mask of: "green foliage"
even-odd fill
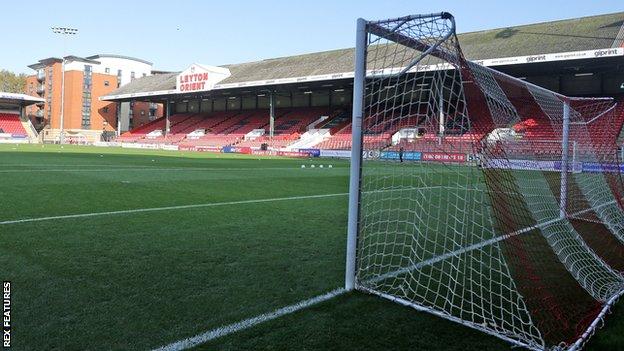
[[[4,92],[15,93],[24,93],[26,86],[26,75],[22,73],[18,74],[2,69],[4,70],[0,70],[0,91]]]

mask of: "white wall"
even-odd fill
[[[139,78],[145,75],[151,75],[152,65],[133,60],[111,57],[102,57],[97,59],[101,64],[94,66],[93,72],[105,74],[106,68],[110,68],[110,74],[116,76],[118,70],[122,70],[122,73],[120,85],[124,85],[130,83],[131,79],[131,72],[135,72],[135,78]]]
[[[131,72],[135,72],[135,78],[139,78],[145,75],[151,75],[152,65],[130,59],[111,57],[101,57],[94,60],[99,62],[101,64],[93,64],[77,61],[71,61],[66,63],[65,70],[68,71],[76,70],[80,71],[84,71],[85,65],[91,65],[93,73],[107,74],[117,76],[118,70],[122,71],[120,86],[130,83],[131,79]],[[108,73],[106,73],[106,68],[110,69]]]

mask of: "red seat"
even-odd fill
[[[0,133],[6,133],[11,134],[14,136],[20,136],[24,137],[28,135],[22,124],[20,118],[18,114],[6,113],[0,113]]]

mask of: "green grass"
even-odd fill
[[[0,222],[48,216],[326,194],[340,194],[329,197],[124,214],[0,225],[0,278],[13,282],[13,350],[147,350],[283,307],[340,287],[343,283],[346,229],[348,162],[336,160],[306,160],[203,153],[30,145],[0,145]],[[498,339],[448,321],[361,293],[351,293],[296,313],[197,347],[202,350],[280,349],[334,349],[405,350],[409,349],[502,350],[510,346]],[[619,306],[604,328],[592,341],[587,349],[608,350],[624,347],[624,313]],[[301,164],[331,163],[333,168],[300,169]]]

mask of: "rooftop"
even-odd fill
[[[624,12],[510,27],[458,34],[459,42],[466,57],[471,60],[477,60],[593,50],[624,47]],[[220,86],[236,83],[272,80],[299,77],[330,75],[353,72],[354,48],[348,48],[286,57],[274,58],[258,61],[221,66],[230,69],[231,76],[220,82]],[[139,78],[109,94],[113,96],[175,90],[176,85],[175,73]]]
[[[123,55],[111,54],[96,54],[98,55],[94,55],[86,57],[86,59],[96,60],[100,58],[117,58],[121,59],[130,60],[146,64],[151,66],[154,64],[153,63],[146,60],[141,59],[133,57]]]
[[[127,56],[112,54],[99,54],[86,57],[81,57],[73,55],[65,56],[64,58],[66,61],[83,62],[93,64],[101,64],[97,59],[104,58],[116,58],[134,61],[144,63],[149,65],[153,65],[151,62],[137,58]],[[57,62],[62,62],[63,58],[56,57],[51,57],[42,59],[35,63],[28,66],[30,68],[36,70]]]
[[[20,105],[25,106],[31,105],[36,103],[45,102],[44,98],[34,97],[26,94],[16,93],[0,92],[0,103],[7,103]]]

